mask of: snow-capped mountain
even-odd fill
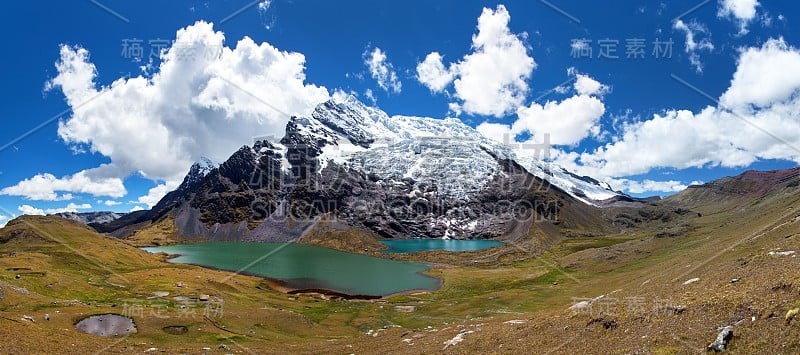
[[[195,162],[190,170],[195,170],[195,173],[199,176],[205,177],[207,175],[214,169],[215,169],[218,165],[208,158],[202,157]]]
[[[209,159],[205,157],[201,157],[191,166],[189,171],[182,182],[176,190],[169,193],[164,197],[159,202],[153,209],[154,211],[165,208],[179,202],[185,195],[190,193],[197,189],[208,175],[217,168],[217,164],[214,163]]]
[[[439,119],[388,115],[379,109],[366,106],[352,96],[340,101],[329,101],[319,105],[308,117],[291,117],[282,139],[258,139],[253,146],[244,146],[218,167],[206,159],[194,165],[178,189],[166,195],[152,210],[113,226],[115,230],[122,224],[129,226],[172,216],[179,235],[209,239],[268,241],[290,241],[324,217],[389,238],[494,238],[527,233],[533,222],[542,219],[564,226],[585,222],[587,213],[560,214],[560,210],[588,210],[593,202],[621,195],[605,185],[590,178],[577,176],[559,167],[536,159],[537,154],[494,142],[455,118]]]
[[[325,168],[329,162],[345,165],[388,180],[410,178],[419,183],[431,183],[440,187],[439,192],[448,196],[464,198],[468,192],[478,191],[501,170],[497,158],[513,160],[530,173],[548,182],[584,202],[592,204],[621,194],[611,189],[609,185],[587,177],[580,177],[554,164],[536,159],[534,155],[543,156],[545,152],[518,149],[520,155],[512,147],[493,141],[455,118],[439,119],[403,116],[389,116],[381,110],[366,106],[350,95],[341,102],[329,101],[319,106],[309,118],[295,119],[297,134],[311,138],[314,149],[319,149],[319,169]]]
[[[189,171],[184,180],[177,190],[191,190],[193,186],[198,184],[210,173],[219,166],[213,162],[209,158],[201,157],[192,165]]]
[[[89,225],[102,233],[109,233],[116,236],[123,236],[133,231],[142,223],[158,220],[182,203],[190,196],[198,190],[207,176],[217,169],[218,165],[214,163],[208,158],[200,157],[190,168],[183,181],[176,190],[172,191],[167,194],[150,210],[143,210],[121,215],[112,220],[95,222]]]

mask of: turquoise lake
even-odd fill
[[[409,239],[407,240],[381,240],[382,243],[390,248],[385,252],[392,253],[411,253],[424,251],[441,250],[453,252],[474,251],[505,245],[501,242],[492,240],[455,240],[433,239]]]
[[[190,264],[232,271],[241,271],[247,274],[282,280],[289,287],[299,289],[324,289],[352,295],[381,296],[412,290],[437,290],[440,286],[440,281],[422,273],[430,268],[427,264],[421,263],[397,261],[337,251],[330,249],[299,244],[270,243],[218,242],[188,244],[143,248],[147,251],[155,253],[161,252],[180,255],[169,262]]]

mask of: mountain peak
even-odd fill
[[[202,155],[192,166],[189,172],[193,171],[200,175],[205,176],[219,165],[215,163],[210,159]]]
[[[358,97],[352,94],[348,94],[344,95],[336,95],[326,102],[336,105],[342,105],[361,106],[366,107],[366,105],[358,99]]]
[[[365,105],[352,95],[342,100],[338,100],[334,99],[318,105],[312,114],[311,119],[317,122],[307,122],[310,124],[318,123],[337,134],[342,136],[352,143],[366,148],[378,138],[382,136],[383,127],[383,123],[389,119],[388,115],[384,112],[378,109],[372,108]]]
[[[216,164],[209,158],[201,156],[190,168],[182,183],[177,190],[180,191],[187,191],[192,189],[196,185],[200,183],[209,173],[218,168],[218,164]]]

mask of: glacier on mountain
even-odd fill
[[[318,171],[323,171],[332,161],[339,168],[353,169],[377,176],[388,183],[408,179],[420,184],[434,184],[441,196],[462,199],[479,190],[502,171],[497,159],[506,159],[516,162],[531,174],[545,180],[576,198],[589,204],[620,195],[606,184],[587,177],[580,177],[552,163],[538,158],[545,155],[545,151],[536,151],[550,148],[538,146],[533,148],[519,144],[505,144],[489,139],[456,118],[437,119],[424,117],[402,116],[390,116],[382,110],[365,105],[352,96],[336,101],[332,100],[319,105],[309,117],[295,117],[291,123],[298,134],[304,136],[310,149],[318,152]],[[285,145],[274,143],[275,149],[285,152]]]

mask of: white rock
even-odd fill
[[[607,296],[605,295],[601,295],[599,296],[589,300],[584,300],[576,303],[569,307],[568,310],[573,311],[580,311],[585,309],[589,307],[595,302],[599,301],[605,298]],[[618,291],[615,291],[611,293],[614,293]]]
[[[465,331],[458,334],[453,338],[444,342],[445,348],[444,346],[443,350],[448,348],[449,346],[453,346],[458,344],[464,340],[464,336],[468,334],[474,333],[474,331],[469,330],[471,331]]]
[[[768,254],[772,256],[788,256],[793,255],[797,252],[795,251],[772,251],[768,253]]]
[[[591,302],[587,300],[583,301],[581,301],[575,304],[568,308],[568,310],[575,311],[579,311],[588,308],[591,304]]]
[[[509,324],[516,325],[524,324],[527,322],[523,320],[510,320],[503,323],[505,324]]]
[[[700,278],[693,278],[684,282],[682,285],[687,285],[700,281]]]

